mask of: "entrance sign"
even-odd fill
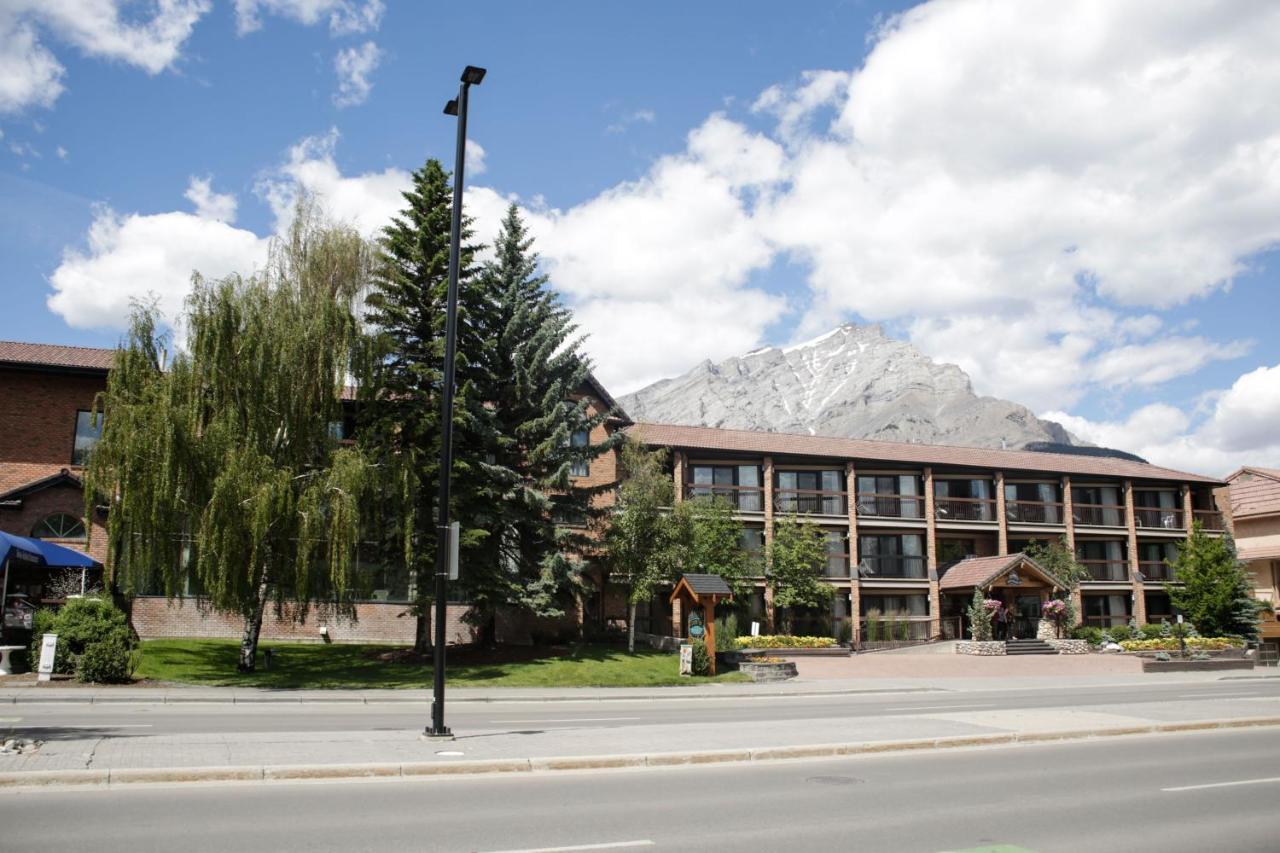
[[[679,650],[680,665],[679,663],[679,674],[683,676],[693,674],[693,646],[690,644],[681,644]]]
[[[688,633],[690,638],[696,640],[702,640],[705,634],[704,617],[702,612],[694,610],[689,614],[688,627]]]
[[[716,647],[715,630],[715,607],[717,603],[732,599],[732,591],[723,578],[715,575],[699,574],[684,574],[679,578],[669,598],[673,608],[673,634],[678,636],[686,631],[690,640],[704,641],[708,651],[710,675],[716,675],[715,652]],[[686,620],[681,624],[683,614],[687,614]]]
[[[54,665],[58,635],[46,633],[42,638],[37,680],[41,682],[51,681]]]

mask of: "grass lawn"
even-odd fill
[[[236,671],[238,642],[221,640],[152,640],[143,642],[141,660],[135,675],[139,678],[198,685],[273,688],[430,688],[431,665],[403,659],[404,648],[375,645],[333,645],[267,642],[259,647],[276,651],[272,671],[263,670],[260,656],[258,672],[243,675]],[[448,684],[457,687],[637,687],[749,681],[748,677],[735,671],[712,678],[678,676],[678,656],[644,648],[631,655],[622,647],[583,644],[550,648],[450,649],[447,668]]]

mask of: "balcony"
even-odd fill
[[[833,579],[842,579],[846,580],[850,578],[850,566],[848,557],[841,554],[829,554],[824,565],[823,577]]]
[[[1172,569],[1163,561],[1139,561],[1139,571],[1144,577],[1147,582],[1172,582],[1174,579]]]
[[[860,649],[881,649],[927,642],[931,637],[932,620],[930,616],[910,616],[903,614],[886,613],[877,615],[869,614],[863,617],[860,624]]]
[[[1073,521],[1076,525],[1089,526],[1123,527],[1126,525],[1125,518],[1125,507],[1120,505],[1092,504],[1074,503],[1072,510]]]
[[[863,558],[862,563],[870,570],[869,579],[927,579],[927,574],[925,560],[923,556],[869,556]]]
[[[1127,563],[1122,560],[1088,559],[1082,559],[1077,561],[1085,567],[1089,574],[1089,580],[1104,582],[1125,582],[1129,580]]]
[[[1193,520],[1200,522],[1204,531],[1211,531],[1220,532],[1225,530],[1225,526],[1223,514],[1216,510],[1193,510]]]
[[[1052,502],[1007,500],[1006,505],[1006,517],[1008,521],[1018,523],[1043,524],[1061,524],[1063,516],[1062,503]]]
[[[831,491],[802,489],[776,489],[774,497],[774,507],[777,512],[784,513],[844,516],[847,512],[847,493]]]
[[[726,501],[739,512],[754,513],[762,513],[764,504],[763,488],[755,486],[743,486],[715,484],[695,484],[687,483],[685,487],[685,497],[689,499],[712,498]]]
[[[935,518],[940,521],[990,522],[995,520],[995,499],[979,498],[937,497],[934,503],[934,512]]]
[[[858,495],[856,501],[857,515],[863,517],[923,519],[923,496],[907,496],[896,494],[882,494],[864,493]]]
[[[1135,525],[1140,528],[1155,529],[1180,530],[1185,529],[1182,510],[1174,508],[1163,508],[1135,507]]]

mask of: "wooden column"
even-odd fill
[[[716,675],[715,615],[715,606],[714,599],[709,599],[702,604],[704,619],[705,643],[708,653],[711,677]]]
[[[671,602],[672,613],[671,617],[672,637],[679,639],[683,637],[682,603],[678,598]]]
[[[940,593],[937,569],[937,552],[935,502],[932,467],[925,467],[923,471],[924,487],[924,504],[926,527],[926,564],[929,583],[930,636],[935,638],[941,634],[940,614]]]
[[[1008,554],[1008,531],[1004,479],[1003,471],[995,471],[996,508],[998,524],[998,533],[997,556],[1004,556]]]
[[[1075,538],[1073,504],[1072,485],[1071,479],[1068,474],[1061,479],[1064,499],[1065,531],[1066,544],[1069,551],[1075,555]]]
[[[1128,563],[1131,591],[1131,615],[1139,624],[1146,623],[1145,600],[1143,584],[1139,579],[1138,550],[1135,506],[1132,481],[1125,479],[1123,486],[1127,535]]]
[[[674,498],[674,502],[678,504],[682,502],[684,498],[685,466],[685,453],[681,450],[674,451],[674,471],[673,475],[675,488]]]
[[[856,469],[853,461],[847,461],[845,467],[846,481],[845,485],[847,508],[851,586],[850,591],[850,615],[852,632],[851,637],[855,649],[860,641],[860,588],[861,580],[856,569],[859,563],[858,542],[858,528],[856,506]]]

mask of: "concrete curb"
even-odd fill
[[[681,766],[790,760],[1023,744],[1034,744],[1128,736],[1263,727],[1280,727],[1280,716],[1218,720],[1190,721],[1089,729],[951,736],[919,739],[665,753],[460,761],[315,765],[284,765],[41,771],[0,772],[0,789],[13,789],[75,786],[118,787],[127,785],[220,782],[267,782],[377,778],[413,778],[433,776],[526,773]]]
[[[134,695],[118,696],[85,690],[84,696],[65,693],[45,693],[38,688],[18,688],[11,695],[0,694],[0,704],[195,704],[320,704],[349,705],[422,704],[430,701],[430,697],[385,695],[368,696],[263,694],[234,695],[163,693],[154,697]],[[808,698],[831,696],[954,692],[945,687],[905,687],[800,691],[761,690],[746,692],[709,692],[604,696],[572,696],[450,697],[450,703],[477,704],[578,702],[657,701],[700,699],[744,699],[785,697]],[[678,691],[689,689],[676,687],[669,690]]]

